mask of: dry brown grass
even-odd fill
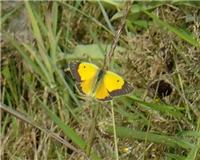
[[[144,28],[131,24],[126,23],[126,30],[123,30],[120,41],[119,46],[124,47],[126,51],[114,54],[112,68],[123,76],[135,86],[135,90],[133,95],[138,97],[147,102],[167,104],[173,106],[182,113],[183,117],[179,118],[169,114],[164,114],[157,110],[146,108],[133,100],[117,100],[115,105],[116,109],[115,117],[117,126],[121,126],[148,133],[154,133],[174,137],[178,136],[184,140],[186,139],[192,144],[200,145],[200,141],[199,136],[189,136],[185,138],[184,132],[199,133],[200,127],[200,53],[200,48],[192,45],[188,43],[169,30],[163,28],[158,24],[152,23],[151,19],[142,12],[136,13],[136,18],[132,15],[128,18],[129,22],[132,20],[144,20],[148,23],[148,27]],[[70,125],[72,129],[86,141],[90,138],[90,128],[93,122],[93,106],[101,106],[97,119],[93,149],[103,160],[114,159],[114,149],[113,135],[107,131],[107,126],[110,126],[112,121],[110,109],[108,104],[101,104],[95,101],[87,102],[79,100],[82,106],[77,106],[69,95],[64,97],[69,100],[68,104],[59,97],[63,90],[48,88],[36,78],[38,77],[31,65],[26,62],[7,39],[1,38],[1,102],[20,112],[24,112],[40,125],[58,134],[71,143],[74,144],[65,134],[39,106],[37,99],[42,97],[46,102],[49,108],[65,123]],[[3,111],[1,111],[1,141],[0,150],[2,159],[24,160],[39,159],[86,159],[85,154],[81,153],[76,153],[57,142],[49,138],[48,135]],[[97,44],[101,42],[105,44],[110,44],[113,40],[113,36],[100,25],[108,26],[97,3],[93,2],[80,2],[63,2],[79,10],[77,11],[60,3],[62,10],[58,22],[58,28],[63,30],[58,42],[59,50],[58,54],[64,52],[73,53],[73,49],[80,44]],[[182,159],[186,159],[191,154],[190,150],[178,146],[172,147],[164,143],[156,143],[139,139],[132,139],[126,137],[118,139],[120,159],[128,160],[137,159],[154,160],[171,159],[169,153]],[[200,39],[200,33],[199,6],[192,5],[193,3],[188,2],[191,6],[185,5],[183,1],[179,6],[166,1],[166,4],[153,9],[158,16],[164,21],[175,26],[184,28]],[[2,18],[16,7],[22,5],[20,9],[10,16],[2,25],[3,38],[5,34],[14,34],[14,37],[18,39],[19,43],[30,42],[35,48],[36,41],[30,26],[30,20],[27,16],[27,11],[22,2],[2,2]],[[150,90],[151,84],[159,80],[163,80],[171,85],[173,92],[168,96],[160,98],[155,95],[155,91]],[[43,19],[51,10],[47,9],[51,2],[43,2],[39,7],[44,15],[40,15]],[[108,16],[111,17],[118,12],[115,7],[109,6],[105,7]],[[85,59],[102,64],[103,59],[96,59],[92,60],[88,55]],[[119,24],[119,19],[110,23],[116,28]],[[62,59],[63,55],[59,55],[59,62],[66,63],[66,59]],[[200,158],[200,154],[198,150],[192,160]],[[44,34],[44,42],[48,45],[48,38]],[[75,113],[77,119],[71,114],[70,108]],[[29,85],[34,89],[30,90]],[[80,59],[83,57],[78,57],[75,59]],[[183,133],[183,137],[178,135]],[[137,4],[143,2],[134,2]]]

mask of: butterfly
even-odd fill
[[[84,95],[91,96],[98,100],[103,101],[108,101],[113,99],[113,97],[126,94],[131,92],[133,89],[133,87],[120,76],[117,74],[113,72],[101,69],[97,66],[91,63],[85,62],[72,62],[69,64],[69,68],[73,77],[74,77],[76,81],[76,85],[80,92],[84,94]]]

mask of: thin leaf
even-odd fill
[[[146,102],[136,97],[133,96],[129,97],[133,99],[131,100],[133,100],[143,107],[147,109],[152,109],[158,111],[162,112],[160,113],[168,114],[172,115],[178,118],[179,117],[183,117],[182,113],[175,108],[177,107],[169,105],[160,103],[154,103]]]
[[[41,107],[42,108],[43,108],[51,119],[57,124],[60,129],[62,129],[66,136],[70,138],[72,141],[74,143],[84,151],[86,148],[87,144],[84,140],[84,139],[80,138],[82,137],[80,136],[69,126],[64,122],[55,114],[50,110],[48,106],[45,105],[42,101],[38,99],[39,103],[40,101]],[[97,160],[101,158],[97,156],[97,152],[96,154],[93,150],[91,153],[91,159]]]
[[[41,55],[47,68],[50,73],[52,70],[49,59],[46,53],[47,53],[44,45],[44,40],[43,40],[41,32],[39,27],[38,22],[34,15],[35,14],[37,13],[34,13],[34,10],[32,10],[31,6],[28,1],[25,1],[25,5],[27,9],[27,10],[30,20],[33,30],[34,37],[36,38],[38,48]]]
[[[185,41],[191,44],[192,45],[197,47],[200,48],[200,39],[199,39],[196,37],[191,33],[180,28],[176,27],[175,27],[171,25],[166,22],[163,21],[159,19],[159,17],[152,13],[145,11],[144,12],[150,17],[158,24],[162,27],[165,28],[171,32],[175,33],[176,35]]]
[[[171,147],[176,147],[178,146],[187,149],[187,150],[195,148],[197,148],[199,147],[185,140],[181,139],[178,137],[172,137],[164,135],[157,134],[153,133],[138,131],[129,128],[121,127],[116,127],[116,129],[118,137],[122,138],[137,139],[152,142],[157,143],[164,144]],[[108,127],[107,131],[110,133],[112,133],[112,127]]]
[[[20,4],[19,6],[18,6],[8,13],[7,13],[0,18],[0,31],[3,24],[4,23],[5,23],[8,18],[22,7]]]
[[[99,0],[98,3],[103,14],[105,20],[107,24],[109,29],[114,33],[115,31],[112,25],[106,12],[103,6]]]
[[[67,60],[72,59],[82,59],[87,57],[88,59],[88,57],[92,59],[104,59],[104,56],[107,51],[110,50],[111,45],[107,45],[101,44],[92,44],[90,45],[77,45],[73,52],[73,54],[68,54],[65,56]],[[117,46],[115,50],[115,52],[122,52],[126,50],[122,47]],[[102,50],[99,46],[99,45],[103,48],[104,52],[102,52]]]

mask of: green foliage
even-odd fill
[[[76,1],[62,2],[58,1],[52,2],[24,2],[8,11],[3,11],[0,23],[2,32],[4,37],[2,51],[1,82],[2,86],[1,97],[1,102],[11,108],[2,113],[1,135],[3,136],[2,151],[5,159],[60,159],[67,159],[73,155],[75,159],[108,159],[115,154],[113,142],[113,132],[110,103],[102,103],[79,94],[67,67],[67,63],[75,60],[88,61],[102,65],[106,54],[110,50],[114,35],[123,13],[125,6],[122,1],[106,1],[84,2]],[[197,30],[193,30],[196,26],[196,18],[190,23],[171,15],[183,15],[187,12],[195,16],[198,7],[195,2],[185,1],[174,1],[170,2],[164,1],[149,2],[135,1],[133,5],[112,60],[113,69],[134,85],[135,91],[128,96],[119,97],[113,100],[117,136],[115,140],[121,148],[129,146],[135,149],[124,155],[119,155],[119,159],[124,156],[128,159],[137,159],[137,154],[144,159],[152,159],[151,152],[152,144],[159,153],[155,155],[157,159],[167,159],[194,160],[199,158],[200,138],[199,98],[200,92],[196,86],[200,86],[199,77],[199,54],[200,42]],[[173,88],[173,94],[156,101],[156,92],[153,97],[144,93],[149,92],[149,83],[155,79],[162,79],[163,77],[169,81]],[[28,26],[25,30],[28,35],[27,39],[12,33],[9,27],[17,21],[12,22],[12,18],[17,19],[14,15],[22,10]],[[61,144],[60,145],[49,139],[46,131],[35,125],[34,120],[42,128],[47,128],[63,138],[81,151],[77,155]],[[158,73],[152,78],[151,73],[156,70],[154,63],[165,58],[169,54],[174,64],[174,73],[169,73],[166,68],[159,67],[165,72]],[[26,121],[19,121],[19,117],[11,111],[25,113],[31,120],[26,126]],[[91,134],[95,137],[93,141]]]

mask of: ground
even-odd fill
[[[155,1],[149,2],[137,1],[133,3],[110,63],[109,69],[119,74],[134,87],[134,91],[127,95],[115,98],[112,102],[100,102],[90,97],[86,97],[80,93],[75,86],[75,82],[68,69],[68,63],[74,61],[87,61],[102,67],[105,55],[109,50],[115,36],[115,32],[120,25],[122,16],[126,7],[125,3],[118,1],[101,1],[29,2],[6,2],[1,2],[1,144],[0,151],[2,159],[24,160],[39,159],[89,159],[160,160],[165,159],[196,160],[200,159],[199,149],[200,145],[200,34],[200,5],[198,1],[173,1],[169,2]],[[113,118],[114,116],[117,137],[113,132]],[[114,108],[114,115],[111,109]]]

